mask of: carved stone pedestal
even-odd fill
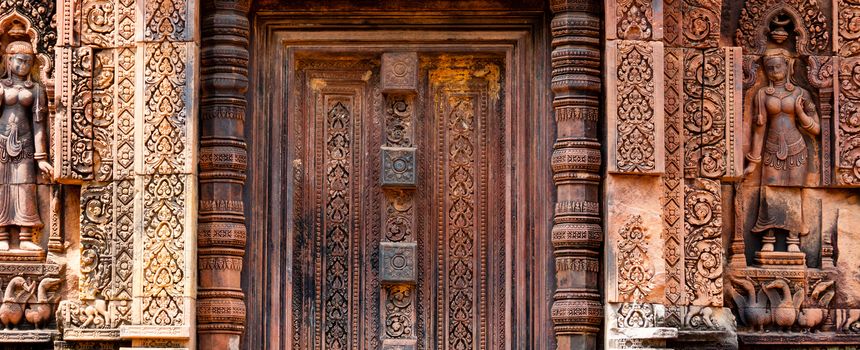
[[[45,261],[46,253],[44,250],[32,251],[16,249],[13,249],[8,251],[3,251],[0,255],[0,263],[13,262],[36,262]]]
[[[764,252],[760,251],[755,253],[755,262],[763,268],[769,269],[780,268],[801,269],[806,267],[806,257],[804,252]]]

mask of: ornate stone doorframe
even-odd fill
[[[513,307],[514,334],[507,334],[506,344],[512,348],[551,348],[553,343],[550,320],[550,292],[553,284],[551,249],[549,240],[552,211],[550,159],[552,123],[549,114],[548,84],[549,68],[545,11],[540,10],[527,12],[501,11],[460,13],[456,19],[432,13],[400,13],[400,20],[380,12],[334,18],[330,13],[293,13],[257,12],[254,25],[255,34],[251,66],[251,102],[248,130],[250,172],[247,195],[249,231],[246,267],[243,283],[246,289],[249,320],[248,328],[259,331],[246,333],[245,347],[280,349],[289,347],[291,327],[288,310],[292,308],[288,283],[291,243],[287,236],[291,230],[287,224],[290,206],[283,183],[292,176],[290,161],[285,155],[287,92],[296,87],[284,86],[292,69],[293,53],[304,50],[373,50],[380,47],[400,48],[418,52],[448,47],[458,47],[459,52],[487,50],[504,54],[513,79],[507,83],[513,94],[508,110],[512,125],[508,131],[512,142],[509,162],[514,162],[508,202],[512,214],[511,225],[515,244],[508,248],[515,262],[507,265],[517,273],[507,302]],[[362,44],[344,43],[344,36]],[[365,32],[369,28],[378,29],[372,33]],[[426,31],[416,34],[415,27]]]

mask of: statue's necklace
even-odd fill
[[[787,82],[784,86],[785,89],[782,91],[776,91],[775,87],[771,86],[767,87],[765,91],[768,95],[776,97],[781,100],[788,96],[792,95],[794,91],[794,85]]]

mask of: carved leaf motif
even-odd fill
[[[93,45],[99,47],[109,47],[113,46],[112,33],[115,27],[115,21],[114,0],[89,0],[82,3],[82,25],[81,42],[86,45]]]
[[[414,337],[413,320],[414,309],[413,300],[414,300],[412,288],[406,285],[390,286],[385,288],[385,310],[386,314],[385,321],[385,331],[384,338],[395,339],[405,339]]]
[[[686,287],[687,297],[691,305],[702,306],[722,306],[722,265],[723,255],[721,234],[722,226],[722,213],[720,185],[719,181],[698,178],[693,184],[685,186],[684,210],[686,234],[684,238]]]
[[[683,5],[682,10],[683,25],[682,32],[686,40],[687,47],[706,48],[710,48],[717,47],[720,33],[720,16],[721,2],[713,0],[682,0]]]
[[[840,183],[853,185],[860,184],[860,58],[843,59],[840,65],[839,78],[840,85],[839,96],[838,126],[836,132],[836,139],[837,155],[836,159],[837,171],[836,176]]]
[[[619,39],[636,40],[649,40],[652,36],[652,29],[653,11],[651,2],[648,0],[622,0],[617,2],[616,15],[618,18],[618,27],[617,31]]]
[[[450,111],[447,116],[447,129],[451,142],[447,145],[448,183],[448,202],[450,206],[447,213],[449,237],[448,242],[449,275],[448,280],[450,291],[449,311],[452,316],[448,318],[448,326],[451,332],[448,338],[448,345],[452,348],[468,349],[473,347],[475,333],[473,321],[475,316],[474,306],[475,302],[473,283],[475,276],[474,264],[475,232],[475,191],[474,162],[476,123],[473,104],[474,100],[469,96],[450,96],[448,100]]]
[[[648,252],[648,238],[647,228],[643,226],[641,215],[635,215],[628,220],[619,232],[621,239],[618,243],[617,261],[618,271],[618,291],[622,300],[628,302],[639,303],[655,288],[653,264],[650,260]]]
[[[628,172],[646,172],[655,169],[655,149],[654,92],[653,50],[650,45],[629,41],[618,41],[618,58],[619,64],[617,73],[619,98],[617,116],[617,153],[616,157],[618,170]]]
[[[180,41],[186,35],[185,31],[187,16],[187,1],[177,0],[155,0],[151,1],[146,1],[146,20],[145,35],[147,39],[155,41],[167,39],[171,41]]]
[[[344,349],[349,347],[350,331],[349,303],[351,286],[349,282],[350,260],[350,243],[352,235],[352,194],[350,189],[352,180],[352,140],[351,136],[352,126],[352,112],[339,100],[329,109],[326,120],[326,138],[325,177],[326,186],[325,227],[325,285],[323,297],[325,317],[324,330],[326,348]]]
[[[837,2],[838,10],[838,16],[839,54],[844,57],[854,56],[860,53],[860,2],[847,0],[841,0]]]
[[[143,324],[165,326],[182,325],[184,310],[182,306],[184,293],[185,261],[184,218],[186,185],[182,175],[157,175],[149,178],[146,182],[144,196],[144,235],[142,263],[143,267],[143,300],[142,319]]]
[[[170,174],[184,172],[188,159],[185,139],[188,117],[185,92],[187,79],[187,69],[186,65],[187,51],[183,43],[162,42],[147,47],[145,73],[145,96],[146,106],[144,110],[145,124],[144,128],[145,164],[148,173]]]

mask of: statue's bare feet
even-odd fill
[[[33,232],[31,228],[27,227],[22,227],[19,236],[20,241],[19,246],[19,250],[30,251],[39,251],[43,249],[40,246],[33,242]]]
[[[792,244],[788,244],[788,249],[787,247],[788,252],[800,252],[799,244],[793,243]]]
[[[8,251],[9,249],[9,244],[8,240],[0,240],[0,251]]]
[[[761,250],[764,252],[770,252],[774,251],[774,244],[772,243],[764,243]]]
[[[36,244],[30,241],[22,241],[21,243],[20,241],[19,249],[27,251],[40,251],[42,248]]]

